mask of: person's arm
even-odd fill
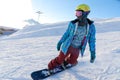
[[[91,28],[89,40],[89,45],[91,56],[90,62],[93,63],[96,57],[96,43],[95,45],[96,39],[96,32],[95,25],[93,24],[91,24]]]
[[[64,42],[67,38],[69,35],[71,28],[72,23],[70,22],[67,29],[63,35],[60,40],[60,42]]]
[[[59,51],[62,43],[66,40],[69,35],[71,28],[72,23],[70,22],[67,29],[61,38],[58,42],[57,47],[58,52]]]

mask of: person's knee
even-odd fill
[[[77,62],[77,61],[79,54],[75,54],[71,56],[70,59],[70,64],[76,64]]]

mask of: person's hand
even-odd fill
[[[59,51],[62,43],[60,42],[58,42],[57,47],[58,52]]]
[[[90,63],[94,63],[96,56],[96,55],[95,51],[91,51],[91,56]]]

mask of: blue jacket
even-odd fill
[[[81,53],[81,56],[83,56],[87,43],[88,41],[89,45],[90,52],[95,51],[95,43],[96,37],[95,39],[96,30],[94,25],[93,22],[88,19],[87,18],[89,25],[88,27],[87,25],[87,30],[88,28],[87,32],[88,31],[85,39],[83,44],[80,49]],[[71,21],[68,26],[68,27],[66,31],[61,38],[59,42],[63,43],[62,44],[61,49],[64,54],[66,54],[69,47],[70,46],[74,36],[75,32],[76,26],[75,22]]]

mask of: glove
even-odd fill
[[[90,63],[94,63],[95,57],[96,59],[96,55],[95,51],[91,51],[91,56]]]
[[[58,42],[57,47],[58,52],[59,51],[62,43],[60,42]]]

